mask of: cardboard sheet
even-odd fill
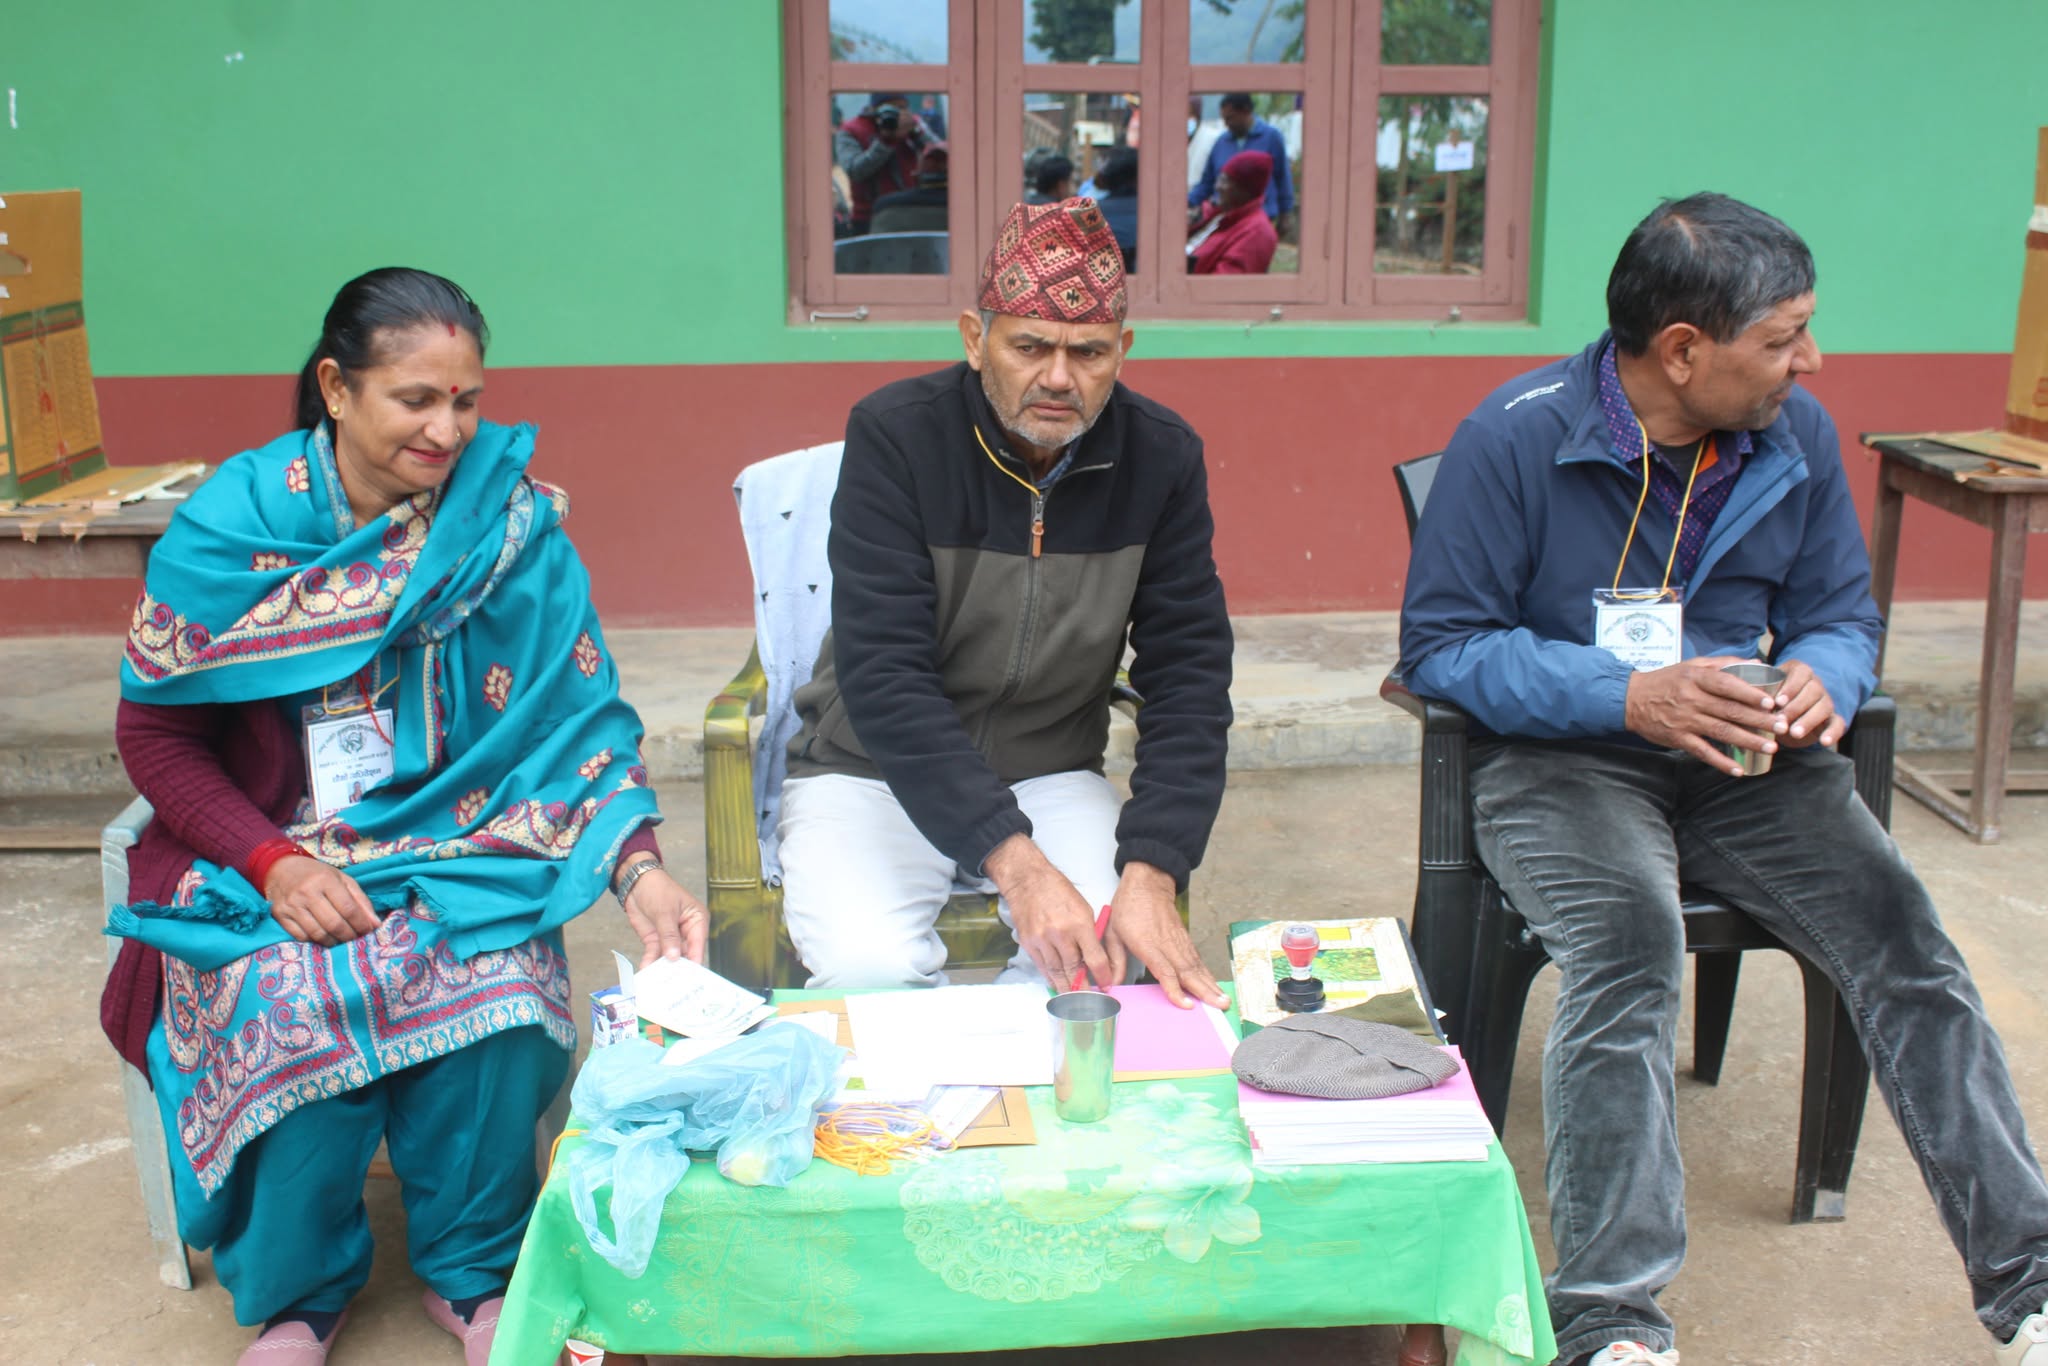
[[[5,241],[6,262],[0,264],[0,498],[13,499],[40,493],[105,466],[82,298],[82,200],[78,190],[13,194],[0,188],[0,239]]]
[[[2032,212],[2025,237],[2025,260],[2006,407],[2005,431],[2016,435],[2048,442],[2048,127],[2038,131],[2036,178]]]

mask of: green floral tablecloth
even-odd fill
[[[782,1357],[981,1350],[1101,1343],[1275,1327],[1434,1322],[1464,1331],[1457,1360],[1467,1366],[1550,1362],[1555,1348],[1516,1177],[1496,1144],[1485,1162],[1253,1169],[1230,1076],[1120,1084],[1107,1121],[1069,1125],[1056,1117],[1049,1087],[1028,1091],[1037,1145],[965,1149],[869,1178],[817,1161],[786,1189],[739,1187],[700,1160],[669,1198],[651,1265],[640,1280],[627,1279],[588,1248],[558,1160],[532,1217],[496,1339],[493,1363],[552,1363],[569,1336],[622,1352]]]

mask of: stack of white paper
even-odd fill
[[[1272,1166],[1367,1162],[1483,1161],[1494,1135],[1456,1048],[1445,1049],[1460,1062],[1458,1073],[1439,1086],[1398,1096],[1367,1100],[1335,1100],[1267,1092],[1239,1083],[1239,1111],[1252,1141],[1255,1164]]]
[[[1052,1035],[1043,986],[1018,984],[957,986],[847,996],[846,1003],[860,1075],[872,1093],[887,1097],[922,1096],[940,1085],[995,1086],[1049,1085],[1052,1080]]]

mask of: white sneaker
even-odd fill
[[[2042,1311],[2029,1316],[2020,1326],[2011,1340],[1995,1350],[1996,1366],[2048,1366],[2048,1304]]]
[[[1595,1353],[1587,1361],[1586,1366],[1679,1366],[1680,1357],[1676,1348],[1666,1352],[1657,1352],[1640,1343],[1632,1341],[1617,1341]],[[2034,1366],[2033,1362],[2025,1362],[2023,1366]]]

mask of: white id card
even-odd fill
[[[1653,670],[1679,663],[1683,655],[1683,610],[1678,589],[1594,589],[1594,643],[1610,652],[1637,671]]]
[[[318,716],[320,708],[309,708],[304,730],[310,791],[317,819],[324,820],[352,806],[395,772],[391,707],[359,708],[341,713]]]

